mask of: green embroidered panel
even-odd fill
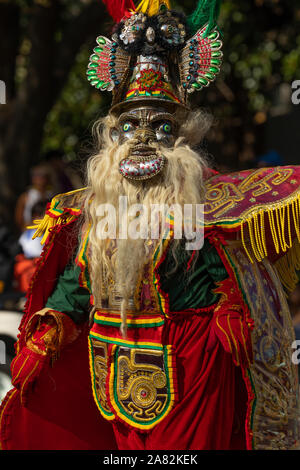
[[[203,249],[196,254],[194,260],[189,269],[189,264],[192,253],[191,251],[186,251],[183,246],[179,246],[176,253],[177,264],[175,260],[171,249],[169,249],[166,259],[159,269],[162,290],[169,295],[170,305],[171,311],[177,311],[200,308],[209,306],[217,302],[219,295],[212,292],[216,287],[215,283],[223,280],[227,278],[228,274],[215,248],[206,240]]]

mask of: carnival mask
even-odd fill
[[[165,166],[166,160],[165,156],[158,150],[159,146],[169,147],[173,145],[177,136],[178,125],[176,120],[173,115],[163,108],[156,108],[152,106],[147,106],[143,107],[135,108],[121,114],[118,119],[118,126],[112,130],[112,139],[122,144],[129,140],[130,144],[130,157],[122,159],[119,166],[120,173],[126,178],[136,180],[143,180],[152,178],[161,172]]]

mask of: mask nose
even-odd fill
[[[149,44],[153,44],[155,41],[155,32],[153,28],[152,27],[148,27],[146,31],[146,39]]]
[[[141,129],[136,131],[135,138],[142,143],[147,145],[151,141],[155,140],[155,134],[152,130],[148,129]]]

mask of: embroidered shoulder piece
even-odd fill
[[[34,228],[37,230],[32,238],[42,237],[41,243],[44,244],[47,239],[51,229],[55,226],[61,224],[66,224],[71,222],[80,216],[81,212],[81,207],[85,196],[86,188],[82,188],[77,190],[55,196],[48,205],[43,219],[34,221],[35,225],[27,228]]]
[[[180,74],[180,79],[183,87],[188,93],[192,93],[195,91],[200,91],[204,87],[208,87],[212,81],[214,81],[220,70],[223,54],[221,51],[222,46],[222,42],[220,39],[220,34],[217,27],[206,36],[207,26],[206,24],[202,29],[197,31],[195,35],[186,43],[180,54],[180,60],[179,64]]]
[[[260,261],[268,256],[275,262],[300,242],[300,166],[284,166],[278,167],[244,171],[225,175],[215,175],[206,181],[205,227],[218,227],[230,232],[240,232],[243,244],[250,261],[256,260]]]

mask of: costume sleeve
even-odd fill
[[[90,295],[88,290],[80,286],[79,280],[80,268],[74,264],[69,264],[58,278],[57,284],[53,292],[47,301],[45,308],[33,314],[25,326],[24,334],[25,344],[18,352],[12,364],[12,384],[19,390],[21,403],[25,406],[34,389],[34,385],[42,370],[47,370],[59,356],[60,352],[63,348],[77,339],[81,331],[81,324],[88,319],[89,313],[89,305]]]
[[[79,277],[81,272],[79,267],[74,263],[67,266],[59,278],[55,289],[47,301],[45,307],[61,312],[69,316],[77,324],[84,322],[88,319],[90,306],[90,292],[85,288],[80,286]]]

